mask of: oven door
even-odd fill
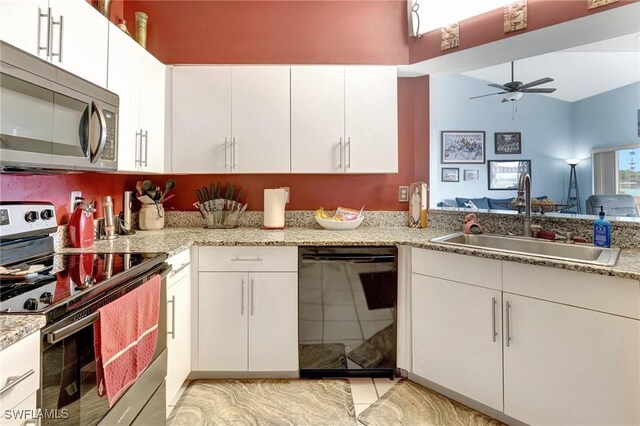
[[[133,420],[138,413],[164,380],[164,374],[146,374],[153,369],[166,371],[166,288],[165,277],[170,268],[153,272],[115,289],[75,314],[44,329],[41,363],[41,384],[39,394],[39,407],[45,415],[41,418],[41,424],[60,424],[90,426],[98,424],[110,411],[109,403],[106,396],[100,397],[98,393],[96,373],[96,357],[94,349],[94,330],[92,325],[98,318],[97,309],[143,284],[156,273],[161,272],[163,280],[161,287],[160,310],[157,345],[149,367],[129,389],[134,389],[141,406],[137,409],[133,407],[116,416],[124,420],[121,424],[129,424],[126,419]],[[117,409],[121,401],[127,398],[129,392],[125,392],[113,406],[111,410]],[[139,382],[145,382],[144,390],[136,386]],[[157,369],[157,361],[163,361],[164,365]]]

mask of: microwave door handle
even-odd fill
[[[99,160],[106,146],[106,141],[107,131],[106,120],[104,115],[101,109],[92,101],[91,105],[92,113],[95,112],[98,116],[98,120],[100,128],[99,138],[99,142],[98,146],[95,151],[91,155],[91,163],[95,163]]]
[[[80,139],[81,149],[84,155],[88,159],[90,159],[91,154],[89,138],[91,133],[90,130],[91,123],[90,125],[91,104],[87,104],[87,106],[84,111],[81,118],[79,132]]]

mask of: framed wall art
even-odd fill
[[[442,168],[442,179],[441,177],[442,182],[459,182],[459,168]]]
[[[518,188],[518,183],[520,174],[525,173],[531,174],[531,160],[490,160],[487,162],[488,166],[488,190],[513,190]]]
[[[465,169],[464,172],[464,181],[479,181],[479,170]]]
[[[442,164],[483,164],[485,161],[485,131],[441,131],[441,144]]]
[[[521,132],[495,132],[495,154],[521,154]]]

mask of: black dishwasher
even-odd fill
[[[299,248],[299,329],[299,361],[301,377],[393,377],[396,371],[397,267],[397,248],[393,246],[377,247],[308,246]]]

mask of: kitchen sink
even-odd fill
[[[605,248],[584,244],[575,244],[559,243],[541,239],[516,236],[509,236],[486,234],[466,234],[459,232],[452,234],[432,239],[431,242],[457,246],[475,248],[514,254],[521,254],[539,257],[608,266],[615,265],[620,249],[616,248]]]

